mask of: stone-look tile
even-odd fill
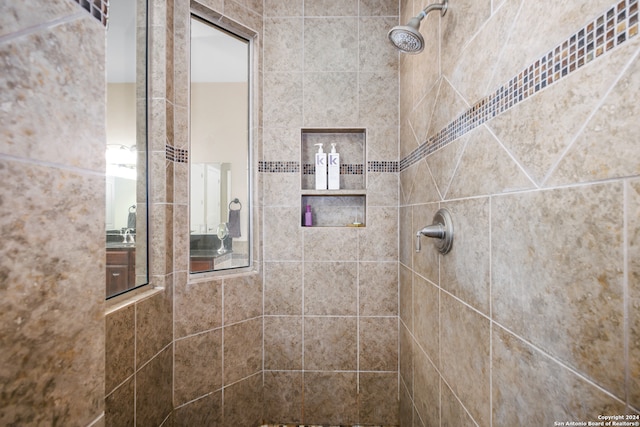
[[[366,132],[366,159],[369,161],[376,160],[399,161],[399,142],[398,127],[396,126],[381,127],[381,126],[372,125],[367,127]]]
[[[262,315],[262,305],[263,301],[261,276],[254,274],[248,274],[239,277],[224,279],[224,324],[226,325],[248,319],[251,319]]]
[[[425,160],[421,160],[412,167],[415,168],[416,174],[414,178],[412,190],[409,202],[413,204],[435,202],[441,200],[442,196],[439,192],[436,186],[430,169]]]
[[[103,411],[105,360],[105,334],[104,311],[105,287],[104,210],[97,211],[95,207],[104,205],[104,178],[94,174],[83,174],[65,169],[0,159],[0,228],[3,238],[0,248],[0,278],[2,293],[0,300],[0,375],[2,407],[11,409],[0,411],[0,425],[46,424],[55,415],[61,424],[88,424]],[[47,138],[47,145],[56,141]]]
[[[436,366],[439,366],[440,336],[440,321],[439,317],[440,309],[439,292],[438,288],[422,278],[418,275],[414,275],[413,284],[413,311],[414,315],[413,324],[413,331],[416,343],[428,356]]]
[[[411,398],[413,399],[414,393],[414,360],[415,356],[414,349],[416,346],[412,336],[410,332],[402,322],[399,327],[400,327],[399,336],[400,340],[399,367],[401,381],[406,387]]]
[[[224,16],[223,20],[235,25],[240,24],[242,29],[247,28],[261,34],[263,21],[261,13],[253,9],[249,9],[234,1],[225,1],[224,10]]]
[[[272,127],[298,127],[302,125],[303,121],[303,74],[290,72],[282,73],[269,72],[264,74],[263,89],[263,124],[265,128]]]
[[[173,329],[172,325],[173,319],[172,301],[162,293],[157,293],[141,301],[136,304],[136,365],[138,368],[146,363],[173,340]]]
[[[353,262],[304,262],[304,315],[357,315],[358,284],[357,279],[357,263]]]
[[[154,185],[158,185],[163,186],[153,191],[152,194],[164,194],[164,188],[167,184],[159,177],[164,177],[164,172],[159,170],[161,166],[165,164],[162,160],[166,160],[165,150],[167,143],[173,145],[173,117],[174,105],[163,98],[159,99],[149,99],[147,106],[148,110],[149,122],[147,138],[148,138],[147,147],[148,153],[157,153],[154,155],[149,154],[150,171],[153,175],[154,171],[163,172],[161,176],[150,175],[154,177]],[[155,184],[155,180],[160,181]]]
[[[105,316],[106,333],[105,340],[105,391],[108,395],[112,390],[135,372],[135,304],[130,304],[118,310],[110,313]]]
[[[389,76],[390,79],[394,78],[397,84],[397,74],[399,66],[398,54],[397,51],[389,41],[386,36],[390,28],[397,25],[398,20],[397,16],[386,16],[384,17],[368,17],[359,19],[359,34],[358,38],[359,48],[359,71],[364,72],[387,73],[395,73],[393,77]],[[397,103],[387,99],[386,104],[393,106],[397,108]],[[393,100],[397,99],[397,93]],[[399,88],[395,87],[396,93]],[[397,120],[397,110],[395,116]]]
[[[413,348],[413,357],[415,361],[414,386],[414,393],[413,397],[416,410],[420,418],[424,423],[424,425],[433,426],[439,425],[440,409],[440,379],[438,372],[424,352],[416,345]]]
[[[52,21],[63,17],[77,13],[82,10],[77,4],[64,0],[53,0],[36,5],[24,3],[7,4],[3,6],[0,22],[0,36],[6,36],[23,29],[31,27],[48,21]]]
[[[358,289],[359,295],[359,316],[397,316],[398,312],[398,293],[399,289],[398,278],[398,264],[395,262],[360,262],[359,267]]]
[[[451,121],[469,108],[468,104],[462,99],[457,91],[451,85],[447,80],[442,80],[439,88],[437,100],[436,102],[438,107],[434,109],[433,116],[429,125],[429,136],[432,136],[447,126]]]
[[[358,32],[353,30],[358,28],[358,20],[354,18],[341,18],[333,17],[329,18],[304,18],[304,72],[321,72],[325,71],[338,72],[353,72],[358,70]]]
[[[435,184],[440,194],[447,195],[451,181],[458,167],[462,155],[469,139],[468,137],[464,136],[440,149],[427,157],[426,161],[432,174]]]
[[[276,17],[297,16],[302,16],[303,12],[303,0],[264,0],[264,14],[266,18],[272,16]]]
[[[366,227],[359,232],[359,259],[363,261],[394,261],[398,259],[398,232],[397,228],[398,218],[398,208],[394,207],[374,207],[368,206],[367,213]]]
[[[490,425],[490,321],[473,310],[459,302],[442,291],[441,296],[441,355],[440,370],[444,379],[464,404],[469,412],[479,425]]]
[[[303,20],[300,16],[296,18],[265,18],[264,31],[264,69],[268,72],[274,71],[289,72],[303,71]]]
[[[362,371],[398,371],[398,350],[399,346],[398,329],[398,321],[397,317],[359,317],[359,360],[358,369]],[[394,380],[397,382],[397,373]]]
[[[389,100],[397,100],[399,88],[399,83],[395,72],[384,72],[370,73],[360,72],[358,76],[359,83],[358,102],[358,124],[361,126],[369,126],[373,125],[386,126],[391,126],[398,125],[397,105]]]
[[[357,318],[353,317],[304,317],[304,370],[356,370],[357,366]]]
[[[421,100],[414,106],[413,105],[409,107],[406,116],[417,143],[421,144],[425,142],[430,132],[431,119],[438,104],[436,102],[439,88],[438,84],[429,90]]]
[[[399,194],[398,190],[399,186],[399,174],[386,172],[367,172],[367,205],[370,207],[397,207],[399,203]]]
[[[358,121],[358,74],[354,72],[307,72],[304,76],[304,126],[311,127],[344,127],[355,126]]]
[[[465,426],[469,426],[476,425],[476,423],[471,417],[455,396],[450,388],[446,384],[443,380],[440,381],[441,393],[441,425],[446,427]]]
[[[263,396],[262,383],[262,375],[258,374],[238,382],[225,388],[224,393],[224,426],[256,426],[261,425]]]
[[[164,22],[160,24],[151,26],[149,30],[149,56],[148,73],[149,95],[150,99],[164,99],[166,94],[166,78],[168,71],[166,67],[167,65],[166,39],[167,35],[166,24]],[[174,56],[174,64],[178,62],[178,57]],[[175,87],[176,93],[180,93],[179,87]],[[178,78],[175,82],[179,82]]]
[[[637,138],[640,128],[637,118],[640,113],[640,107],[628,101],[629,93],[640,93],[640,81],[637,77],[640,71],[640,62],[636,58],[624,73],[590,120],[550,178],[549,185],[600,180],[640,174],[640,167],[635,160],[637,153]],[[637,38],[608,55],[606,61],[607,69],[603,74],[616,76],[624,67],[640,45],[640,39]]]
[[[244,322],[235,324],[224,328],[224,368],[223,377],[224,385],[228,385],[254,374],[262,368],[262,344],[263,340],[262,323],[262,319],[254,319]]]
[[[302,244],[302,231],[300,225],[300,207],[291,207],[293,208],[273,207],[264,207],[264,235],[263,239],[264,243],[265,261],[295,261],[302,260],[303,247]]]
[[[490,315],[490,202],[488,198],[479,198],[443,203],[442,207],[448,209],[451,214],[454,228],[454,245],[451,252],[441,258],[440,286],[451,293],[488,316]]]
[[[171,273],[172,264],[170,256],[173,252],[173,232],[170,228],[172,224],[171,218],[173,218],[173,205],[164,203],[152,203],[150,207],[151,216],[149,219],[149,230],[152,242],[149,247],[149,274],[152,276],[163,276]]]
[[[136,375],[136,424],[141,425],[159,425],[173,409],[172,400],[173,369],[173,355],[172,346],[168,346],[148,363],[140,369]]]
[[[398,410],[399,406],[398,397],[398,377],[397,373],[367,373],[359,373],[359,388],[360,392],[359,401],[359,414],[358,423],[363,424],[390,425],[398,425]]]
[[[410,94],[411,106],[416,105],[420,99],[441,81],[440,71],[441,55],[441,51],[439,38],[441,25],[441,21],[440,14],[436,12],[430,14],[423,20],[420,31],[424,38],[425,46],[423,53],[416,55],[400,55],[406,57],[407,63],[411,69],[411,92]],[[415,10],[412,16],[416,16],[422,8],[417,2],[414,2]],[[402,24],[408,23],[410,18],[406,20],[402,20]]]
[[[300,144],[301,138],[301,134],[300,129],[284,128],[263,128],[262,144],[263,154],[262,159],[266,161],[300,161],[301,157],[301,148]],[[299,174],[294,174],[297,178],[298,185],[297,190],[299,186],[300,179]],[[282,174],[274,174],[282,180]]]
[[[218,329],[175,341],[174,356],[174,404],[178,406],[219,389],[222,385],[222,330]]]
[[[503,83],[521,71],[524,67],[538,59],[564,40],[573,32],[583,27],[589,20],[594,18],[606,11],[608,7],[615,3],[609,0],[594,0],[587,3],[578,2],[550,3],[529,2],[523,1],[519,12],[505,44],[504,53],[494,65],[495,69],[493,81],[489,86],[493,88]]]
[[[266,262],[264,266],[264,315],[298,315],[302,314],[302,284],[303,270],[301,262]]]
[[[400,380],[400,389],[398,423],[399,426],[413,426],[413,416],[415,408],[404,383]]]
[[[175,409],[173,413],[173,427],[189,427],[198,426],[223,427],[222,418],[222,393],[218,391],[188,404]]]
[[[305,16],[354,16],[358,14],[358,0],[316,0],[312,1],[304,1],[304,12]]]
[[[603,184],[521,194],[494,198],[492,202],[492,316],[500,323],[540,348],[561,359],[619,396],[624,396],[624,354],[618,349],[623,348],[623,244],[622,185],[618,183]]]
[[[185,204],[179,205],[174,203],[173,232],[173,240],[174,244],[173,251],[173,267],[174,271],[186,272],[190,269],[189,260],[190,260],[189,255],[190,233],[189,228],[189,205]]]
[[[401,322],[403,322],[412,333],[413,329],[413,274],[410,269],[400,264],[399,279],[400,280],[399,287],[399,315]]]
[[[625,414],[625,405],[586,381],[540,352],[501,328],[495,327],[493,333],[493,425],[553,425],[554,421],[563,420],[595,420],[596,414]]]
[[[105,117],[105,102],[86,103],[86,99],[104,99],[105,94],[104,73],[104,32],[94,18],[86,14],[81,18],[4,42],[0,47],[0,55],[3,65],[3,75],[0,84],[0,103],[3,107],[3,113],[0,117],[0,137],[3,142],[0,152],[8,155],[27,158],[32,160],[62,164],[102,173],[105,168],[104,155],[95,153],[104,153],[105,127],[100,125]],[[16,6],[5,6],[1,14],[13,11],[22,15],[21,8]],[[82,51],[84,55],[77,55],[78,46],[92,46]],[[43,70],[56,70],[45,74]],[[77,141],[82,141],[81,146],[77,146]]]
[[[275,316],[266,316],[264,319],[264,369],[269,370],[302,370],[302,318],[298,316],[277,317]]]
[[[413,251],[413,264],[415,272],[434,283],[438,283],[439,271],[440,253],[434,245],[431,237],[420,236],[421,248],[420,252]],[[438,204],[428,204],[426,205],[417,205],[413,207],[413,230],[412,241],[415,245],[417,231],[433,223],[433,217],[439,208]]]
[[[358,228],[310,228],[308,227],[304,229],[304,261],[356,261],[358,252]]]
[[[302,406],[303,408],[302,393],[303,386],[302,377],[302,372],[277,372],[265,371],[264,376],[264,420],[268,423],[302,423]]]
[[[629,339],[629,383],[627,387],[629,394],[629,403],[636,408],[640,408],[640,180],[634,179],[628,183],[627,191],[628,197],[627,219],[628,263],[628,295],[627,308],[629,315]]]
[[[408,207],[399,207],[399,262],[409,268],[413,268],[413,255],[415,251],[415,235],[417,230],[413,230],[413,208],[409,205]]]
[[[356,423],[358,414],[357,399],[357,374],[353,372],[304,372],[304,398],[305,402],[304,419],[304,424],[329,424],[348,425]]]
[[[487,126],[493,130],[498,138],[523,166],[527,172],[537,183],[541,183],[554,164],[584,125],[589,116],[602,100],[607,91],[611,88],[617,76],[611,72],[608,61],[594,61],[587,66],[565,78],[561,84],[552,85],[525,101],[520,103],[488,122]]]
[[[493,76],[494,66],[503,51],[505,41],[509,38],[504,35],[509,34],[520,6],[522,0],[509,0],[494,14],[487,19],[478,33],[472,38],[465,39],[462,45],[457,46],[457,55],[444,54],[442,58],[443,73],[448,77],[452,84],[464,97],[471,105],[487,95],[489,90],[496,89],[489,85]],[[474,3],[474,11],[477,6],[482,10],[482,14],[487,18],[486,1]],[[465,6],[456,5],[457,12],[463,12]],[[456,18],[461,14],[456,13]],[[448,20],[448,16],[443,20]],[[471,19],[479,18],[475,16]]]
[[[299,194],[300,186],[300,173],[271,173],[263,175],[263,189],[264,205],[272,207],[295,207],[297,210],[300,206],[300,198]]]
[[[133,377],[124,383],[118,388],[105,397],[105,425],[109,427],[134,426],[135,417],[134,405],[135,393],[135,381]]]
[[[359,0],[359,16],[383,16],[396,17],[396,23],[393,25],[397,25],[397,18],[399,14],[399,10],[398,6],[396,2],[391,2],[384,0]]]
[[[176,273],[176,279],[175,300],[174,304],[175,316],[174,324],[175,330],[175,338],[178,338],[212,329],[222,325],[222,281],[214,281],[187,283],[188,278],[186,273]]]
[[[488,194],[493,194],[533,188],[534,184],[521,168],[509,155],[490,132],[484,127],[479,127],[462,138],[462,145],[466,141],[465,148],[450,184],[446,195],[448,199]]]

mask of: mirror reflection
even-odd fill
[[[205,21],[193,16],[191,21],[190,169],[190,273],[224,270],[250,266],[249,163],[249,42]]]
[[[144,53],[146,46],[146,0],[111,0],[107,42],[106,66],[107,76],[106,179],[106,297],[112,297],[147,283],[146,200],[147,196],[146,177],[146,59]]]

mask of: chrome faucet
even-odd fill
[[[132,229],[131,228],[127,228],[124,233],[123,238],[123,243],[135,243],[134,237],[132,233]]]

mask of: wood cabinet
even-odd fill
[[[106,283],[107,297],[120,293],[129,289],[135,287],[135,248],[131,247],[125,248],[108,248],[106,255]]]

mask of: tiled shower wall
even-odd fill
[[[264,416],[267,423],[360,424],[396,425],[398,404],[398,265],[397,261],[398,173],[395,169],[374,168],[366,172],[367,205],[366,228],[300,227],[300,216],[302,176],[301,128],[365,128],[367,133],[366,161],[398,163],[398,55],[386,40],[386,31],[398,23],[398,5],[396,1],[354,0],[325,2],[267,0],[264,13],[264,47],[263,136],[262,167],[264,218]]]
[[[96,19],[77,4],[68,0],[1,3],[0,10],[0,220],[2,239],[0,247],[0,425],[54,425],[85,426],[103,423],[104,395],[104,211],[94,207],[104,205],[104,159],[95,154],[105,152],[104,103],[87,104],[85,100],[104,99],[105,30],[100,18]]]
[[[598,415],[637,413],[640,408],[640,264],[640,214],[639,109],[635,98],[640,91],[638,1],[531,2],[516,0],[454,0],[443,18],[431,13],[421,26],[427,45],[422,55],[401,57],[401,80],[400,313],[401,425],[553,425],[554,421],[597,421]],[[453,252],[443,257],[423,243],[422,253],[415,253],[412,244],[416,230],[428,224],[441,206],[452,211],[455,233]],[[424,6],[421,1],[401,0],[401,22],[405,22]]]

